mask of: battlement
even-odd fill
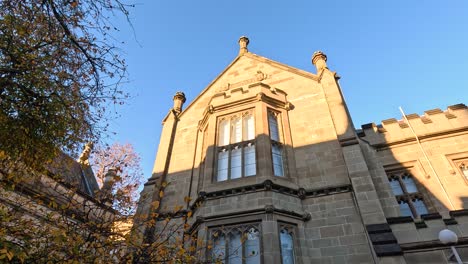
[[[372,145],[378,145],[410,141],[415,138],[411,128],[413,129],[417,136],[421,139],[450,133],[454,133],[468,131],[468,108],[465,104],[462,103],[449,106],[443,111],[438,108],[425,111],[424,115],[412,114],[405,115],[408,122],[403,118],[399,120],[393,118],[382,120],[380,124],[370,123],[362,125],[357,131],[359,137],[364,140],[368,141]]]

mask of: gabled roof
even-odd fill
[[[99,190],[99,186],[92,170],[90,166],[85,164],[81,164],[66,154],[61,151],[49,166],[48,165],[48,170],[54,175],[55,179],[69,186],[73,187],[82,192],[90,196],[94,196],[94,193]]]
[[[238,55],[217,77],[206,86],[206,88],[201,91],[196,98],[194,98],[180,114],[181,116],[193,105],[197,102],[199,98],[211,88],[213,84],[215,84],[230,68],[244,56],[254,60],[269,64],[281,70],[290,72],[299,75],[303,77],[313,79],[311,80],[319,81],[320,77],[317,75],[297,68],[278,62],[256,54],[250,52],[246,52],[246,53]]]

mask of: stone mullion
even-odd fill
[[[245,151],[244,153],[245,149],[245,146],[246,142],[244,142],[246,141],[242,142],[241,147],[241,178],[245,177]]]
[[[294,156],[292,139],[291,134],[288,113],[286,110],[282,110],[281,113],[280,127],[278,128],[282,131],[284,145],[283,146],[283,153],[284,151],[283,160],[283,164],[285,164],[283,169],[285,176],[291,178],[295,178],[296,173]]]
[[[402,189],[403,193],[403,195],[402,195],[406,201],[414,217],[415,217],[418,215],[417,211],[416,211],[411,199],[411,196],[407,190],[406,186],[403,181],[402,177],[403,173],[401,173],[397,175],[397,178]]]
[[[203,187],[200,189],[203,190],[205,186],[209,185],[215,181],[215,170],[217,167],[217,153],[218,149],[216,145],[217,133],[218,127],[216,117],[214,115],[210,116],[208,121],[209,123],[208,128],[209,128],[206,134],[207,145],[208,147],[206,151],[204,176]]]
[[[268,114],[266,105],[262,101],[258,101],[256,104],[255,111],[257,119],[256,123],[256,134],[257,142],[256,149],[257,169],[258,167],[257,174],[258,178],[265,177],[273,175],[273,171],[271,151],[271,147],[268,129]]]

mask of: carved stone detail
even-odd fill
[[[275,208],[274,207],[273,205],[265,205],[265,206],[264,208],[266,213],[274,213]]]
[[[305,221],[309,221],[312,217],[310,213],[305,213],[302,215],[302,219],[305,223]]]
[[[257,74],[255,76],[257,81],[262,81],[266,79],[267,79],[267,75],[261,71],[257,71]]]
[[[302,200],[306,198],[306,190],[303,188],[299,188],[298,191],[298,197]]]
[[[265,190],[271,191],[270,190],[272,189],[273,183],[271,180],[265,180],[263,184],[264,184]]]

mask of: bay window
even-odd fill
[[[218,126],[217,168],[216,179],[218,182],[256,175],[256,168],[255,137],[255,124],[252,111],[248,111],[241,113],[219,119]]]
[[[268,111],[268,120],[270,140],[271,142],[272,155],[273,171],[275,176],[284,176],[283,159],[283,146],[280,141],[280,131],[278,121],[279,117],[278,113],[272,111]]]

